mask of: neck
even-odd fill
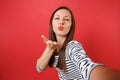
[[[62,46],[64,42],[66,38],[66,37],[57,36],[57,42],[61,44]]]
[[[59,48],[56,50],[60,51],[59,50],[62,46],[63,45],[66,38],[67,37],[60,36],[56,36],[57,40],[57,41],[59,44]]]

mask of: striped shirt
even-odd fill
[[[66,69],[67,69],[66,73],[63,73],[63,71],[56,67],[58,60],[59,56],[55,56],[55,59],[54,66],[58,72],[59,78],[61,80],[89,80],[89,76],[92,69],[97,66],[102,64],[95,63],[91,61],[91,60],[86,54],[84,50],[79,42],[72,40],[74,41],[71,41],[67,44],[65,52],[66,60],[65,58],[66,64]],[[37,66],[36,65],[37,71],[41,72],[40,68]]]

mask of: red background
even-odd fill
[[[48,68],[43,72],[39,74],[36,70],[35,66],[37,58],[39,58],[43,51],[45,47],[45,45],[40,37],[42,34],[48,37],[49,21],[50,16],[54,10],[58,7],[63,5],[67,6],[72,10],[75,17],[76,22],[76,26],[75,39],[81,42],[85,50],[90,58],[95,62],[103,63],[104,64],[115,69],[119,69],[120,70],[120,21],[120,1],[118,0],[0,0],[0,80],[58,80],[57,71],[53,67],[52,69]]]

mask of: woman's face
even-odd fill
[[[69,32],[72,24],[71,15],[69,11],[65,9],[61,9],[59,10],[54,14],[52,22],[53,30],[55,32],[56,36],[61,36],[66,37],[66,36]]]

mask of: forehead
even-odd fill
[[[54,15],[55,16],[70,16],[71,18],[71,14],[69,10],[65,9],[61,9],[57,11],[56,12]]]

